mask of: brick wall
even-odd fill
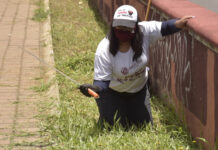
[[[209,141],[210,145],[214,147],[216,138],[218,135],[218,66],[218,40],[218,14],[210,11],[202,7],[192,3],[187,0],[153,0],[149,15],[149,20],[156,20],[163,21],[172,18],[179,18],[185,15],[193,15],[197,17],[191,20],[188,25],[188,29],[162,39],[150,47],[150,59],[149,64],[152,83],[152,88],[155,94],[161,97],[166,101],[170,102],[175,108],[178,114],[184,118],[188,128],[194,137],[202,137]],[[98,7],[104,19],[107,23],[111,23],[113,14],[117,7],[123,4],[129,4],[134,6],[138,11],[141,20],[144,20],[147,6],[147,3],[142,0],[92,0],[94,4]],[[205,145],[206,149],[210,148]]]

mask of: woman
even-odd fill
[[[136,9],[129,5],[122,5],[115,12],[110,30],[108,34],[99,44],[95,55],[94,74],[94,84],[84,84],[80,86],[80,90],[84,95],[89,96],[88,89],[89,88],[93,90],[99,94],[100,98],[96,99],[100,115],[99,119],[100,123],[106,122],[113,126],[115,120],[117,121],[125,127],[132,125],[140,126],[150,122],[153,123],[150,105],[150,96],[147,85],[148,75],[148,70],[147,66],[149,53],[149,44],[154,42],[162,37],[175,33],[186,27],[188,19],[193,18],[192,16],[187,16],[180,19],[175,19],[162,22],[155,21],[143,22],[139,22],[138,14]]]

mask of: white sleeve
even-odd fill
[[[111,80],[112,70],[111,63],[107,60],[106,60],[102,57],[97,55],[95,56],[94,69],[94,79],[97,80],[101,80],[106,81]]]
[[[94,67],[94,80],[100,80],[107,81],[112,79],[112,63],[108,47],[108,42],[104,39],[99,45],[96,52],[95,56]]]
[[[139,23],[140,28],[144,35],[145,36],[149,36],[149,42],[153,43],[157,41],[157,40],[162,38],[161,30],[162,22],[156,21],[144,21]]]

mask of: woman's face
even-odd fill
[[[131,28],[123,26],[118,26],[114,28],[119,30],[132,32],[134,29],[135,28]]]
[[[117,39],[119,39],[120,42],[129,42],[134,38],[135,34],[134,28],[131,28],[123,26],[118,26],[114,28],[114,32]]]

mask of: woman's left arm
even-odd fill
[[[181,30],[182,29],[186,28],[186,26],[188,22],[189,19],[194,18],[193,16],[185,16],[180,19],[173,19],[166,21],[163,22],[161,28],[161,32],[162,36],[166,36],[177,32]]]
[[[182,17],[181,19],[179,19],[175,22],[175,26],[178,28],[183,29],[187,27],[188,20],[196,17],[194,16],[186,16]]]

